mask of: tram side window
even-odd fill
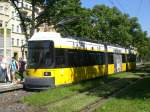
[[[127,60],[129,63],[131,59],[130,58],[130,54],[128,54],[127,56]]]
[[[133,54],[133,62],[136,62],[136,55]]]
[[[58,67],[64,67],[66,63],[65,60],[65,53],[64,49],[56,49],[55,52],[55,66]]]
[[[128,62],[135,62],[135,55],[132,54],[128,54],[127,56]]]
[[[89,53],[89,61],[88,59],[89,65],[93,65],[93,64],[94,58],[93,60],[94,56],[93,58],[93,53]]]
[[[101,52],[100,55],[101,63],[99,64],[105,64],[105,53]]]
[[[114,63],[113,58],[113,53],[108,53],[108,64],[113,64]]]
[[[95,59],[96,57],[96,63],[98,66],[101,62],[101,60],[100,56],[101,58],[100,53],[96,53],[95,55],[96,55]]]
[[[76,63],[77,59],[76,61],[77,57],[77,54],[75,52],[69,51],[68,50],[67,56],[68,54],[67,58],[68,56],[68,65],[72,67],[75,66],[76,66],[76,65],[77,61]]]
[[[88,67],[89,63],[89,57],[88,52],[85,52],[83,57],[84,61],[84,65],[87,65]]]
[[[96,65],[100,65],[104,64],[105,60],[105,58],[104,53],[100,52],[96,52],[84,51],[68,50],[67,56],[68,58],[68,65],[73,67],[74,65],[74,67],[81,66],[87,66]]]
[[[135,62],[136,60],[136,55],[132,54],[128,54],[128,62]]]
[[[126,63],[126,55],[124,54],[122,54],[122,62],[125,63]]]

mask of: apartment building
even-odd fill
[[[16,10],[14,8],[9,0],[4,0],[4,3],[2,0],[0,3],[0,56],[16,57],[14,58],[19,59],[17,58],[22,57],[26,58],[27,50],[24,51],[24,53],[22,53],[21,48],[22,45],[26,44],[26,40],[25,37],[22,32],[20,24],[20,20]],[[31,5],[29,2],[25,2],[25,0],[22,3],[22,0],[18,3],[18,6],[22,8],[26,14],[26,16],[31,17],[32,6]],[[46,24],[44,24],[39,27],[40,32],[41,31],[55,31],[52,26],[47,26]],[[39,15],[38,14],[41,10],[40,8],[37,8],[37,12],[35,16]],[[24,54],[24,56],[21,55]]]
[[[9,3],[7,2],[0,2],[0,57],[3,56],[8,56],[8,57],[12,56],[11,51],[12,51],[11,38],[11,29],[9,24],[8,24],[9,20],[11,17],[10,13],[11,7]],[[7,27],[4,26],[9,25],[9,27],[5,28]]]

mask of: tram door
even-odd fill
[[[114,54],[113,57],[114,57],[114,61],[115,73],[123,71],[122,70],[122,55],[120,54]]]

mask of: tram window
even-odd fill
[[[132,57],[132,62],[136,62],[136,55],[133,54]]]
[[[113,64],[114,63],[113,58],[113,54],[112,53],[108,53],[108,64]]]
[[[79,60],[79,66],[84,66],[85,65],[84,52],[80,52],[79,54],[79,58],[80,62]]]
[[[101,59],[101,64],[105,64],[105,53],[102,52],[100,53],[101,57],[100,55]]]
[[[128,54],[127,56],[128,62],[135,62],[136,60],[136,56],[133,54]]]
[[[88,62],[89,60],[89,65],[93,65],[93,56],[92,55],[94,54],[90,53],[89,54],[89,58]]]
[[[100,56],[100,62],[101,66],[103,64],[105,64],[105,53],[102,53],[101,51]]]
[[[130,62],[130,55],[128,53],[127,57],[127,61]]]
[[[28,67],[31,68],[48,68],[53,66],[53,42],[45,41],[38,41],[40,42],[36,41],[31,41],[33,42],[29,42],[29,46],[28,49],[29,53],[27,54],[29,54],[28,59]]]
[[[94,54],[96,55],[95,59],[96,57],[96,63],[97,65],[100,64],[100,57],[99,53]]]
[[[133,54],[129,54],[128,57],[128,61],[131,62],[135,62],[136,60],[136,56]]]
[[[66,65],[65,58],[65,54],[64,49],[56,49],[55,52],[55,66],[58,67],[64,67]]]
[[[69,66],[73,66],[77,67],[78,66],[86,66],[97,65],[104,64],[105,60],[104,53],[98,52],[83,51],[72,50],[68,50],[67,54],[68,60],[68,64]]]
[[[68,51],[67,56],[68,54],[68,65],[71,66],[75,66],[76,62],[75,64],[76,58],[76,56],[74,52],[72,52]]]
[[[126,63],[126,55],[124,54],[122,54],[122,62],[125,63]]]

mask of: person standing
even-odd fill
[[[3,82],[8,82],[9,80],[7,74],[7,67],[8,63],[6,58],[4,57],[3,57],[0,64],[1,68],[1,77]]]
[[[11,59],[9,56],[7,59],[7,67],[6,65],[7,69],[7,75],[9,82],[12,82],[11,77],[10,69]]]
[[[25,70],[25,64],[26,66],[25,60],[24,62],[22,58],[20,58],[19,61],[19,74],[21,78],[21,81],[23,81],[24,77],[23,75]]]
[[[14,57],[13,56],[10,64],[10,71],[12,79],[12,82],[15,83],[17,82],[16,75],[17,70],[18,72],[18,64]]]

